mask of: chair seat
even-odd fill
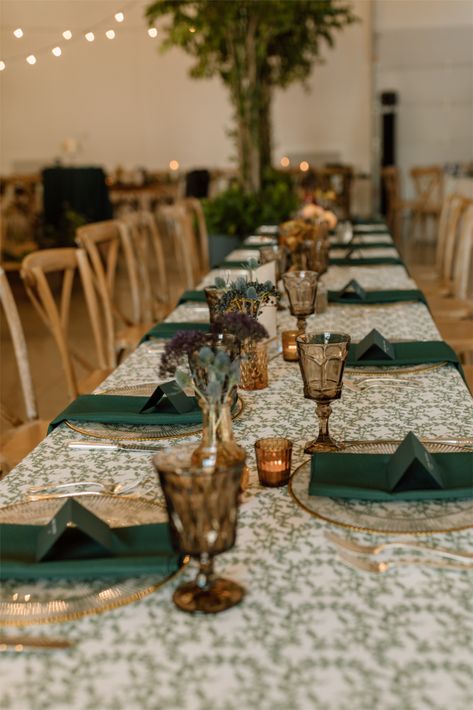
[[[94,391],[112,371],[112,369],[98,369],[90,372],[79,380],[78,386],[79,394],[88,394]]]
[[[458,354],[463,355],[467,353],[473,353],[473,320],[462,321],[447,323],[436,323],[442,337]]]
[[[2,457],[6,462],[9,469],[17,465],[24,457],[28,455],[47,434],[48,422],[41,420],[34,420],[9,430],[1,437],[0,446]]]
[[[451,297],[431,296],[427,297],[429,307],[433,315],[435,321],[441,321],[445,319],[454,319],[461,320],[471,318],[473,318],[473,302],[463,299]]]

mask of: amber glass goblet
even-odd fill
[[[225,292],[225,288],[219,288],[215,286],[209,286],[204,288],[204,291],[209,310],[209,315],[210,323],[213,323],[216,317],[220,314],[218,308],[220,300]]]
[[[177,607],[188,612],[218,613],[239,603],[244,595],[244,589],[238,583],[214,575],[214,556],[230,549],[235,544],[240,485],[245,457],[225,465],[217,465],[212,471],[192,463],[192,454],[196,445],[180,445],[157,454],[152,461],[158,473],[167,506],[172,544],[175,549],[198,560],[199,569],[195,580],[182,585],[174,591],[173,600]]]
[[[310,454],[320,451],[332,450],[342,448],[329,434],[328,420],[332,411],[330,403],[341,397],[343,373],[351,339],[348,334],[324,333],[300,334],[296,339],[299,356],[299,361],[304,387],[304,397],[316,401],[316,412],[319,422],[319,433],[317,439],[307,443],[303,452]]]
[[[286,273],[283,277],[284,285],[289,298],[291,314],[297,318],[297,328],[300,333],[305,333],[306,327],[306,320],[308,316],[314,313],[317,290],[318,275],[317,272],[304,270],[306,271],[294,271]]]

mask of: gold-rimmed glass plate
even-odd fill
[[[33,624],[59,623],[76,619],[88,615],[101,613],[138,600],[154,592],[179,572],[179,568],[170,574],[160,576],[156,574],[116,580],[112,578],[71,581],[56,579],[52,580],[42,579],[28,581],[2,580],[0,595],[0,625],[11,626],[23,626]],[[122,498],[118,496],[95,495],[80,499],[81,504],[113,527],[164,522],[167,516],[161,504],[145,499]],[[0,508],[0,523],[42,525],[47,523],[65,501],[47,499],[46,500],[21,502]]]
[[[392,502],[366,501],[351,499],[333,498],[309,495],[310,469],[310,459],[297,468],[289,482],[289,489],[296,502],[305,510],[314,516],[329,523],[346,528],[375,533],[388,534],[421,534],[449,532],[473,527],[473,500],[401,501]],[[401,442],[386,441],[382,442],[355,442],[343,449],[344,453],[393,453]],[[454,452],[471,450],[471,445],[466,445],[425,442],[426,447],[432,452]]]
[[[354,367],[349,365],[345,367],[345,371],[358,374],[361,376],[367,375],[388,376],[397,374],[402,375],[407,375],[430,371],[444,367],[448,365],[447,361],[441,361],[443,362],[435,363],[401,366],[397,367],[385,366],[387,367],[380,366],[375,369],[363,366],[358,366]]]
[[[150,441],[171,438],[178,438],[188,436],[202,431],[202,424],[189,424],[149,425],[102,424],[78,422],[66,419],[65,424],[72,430],[85,436],[97,439],[106,439],[110,441]],[[100,392],[100,394],[140,396],[150,396],[159,383],[155,382],[109,388]],[[239,396],[236,404],[232,412],[232,418],[236,419],[244,409],[243,399]]]

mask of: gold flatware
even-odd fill
[[[327,540],[337,546],[345,549],[358,555],[375,556],[386,550],[408,548],[433,555],[436,555],[459,561],[473,561],[473,553],[465,552],[442,547],[434,547],[415,541],[406,540],[402,541],[392,541],[370,546],[371,545],[362,545],[351,539],[343,537],[332,532],[326,532],[325,536]]]
[[[92,493],[104,492],[110,495],[124,494],[136,488],[140,484],[140,480],[128,485],[120,483],[108,483],[97,481],[78,481],[80,482],[58,483],[50,483],[38,486],[32,486],[27,489],[27,493],[33,495],[38,495],[49,494],[57,492],[59,493],[68,489],[76,489],[79,491],[86,490]]]
[[[473,572],[473,564],[469,564],[451,561],[445,561],[421,556],[414,558],[393,558],[388,561],[376,562],[349,553],[341,549],[336,552],[340,560],[352,568],[365,572],[381,574],[395,568],[414,566],[434,568],[455,571]]]
[[[123,450],[141,453],[146,452],[152,453],[163,449],[163,447],[159,445],[152,445],[136,443],[118,443],[103,441],[94,442],[79,440],[71,440],[65,443],[67,447],[74,450],[93,450],[93,449],[105,451],[121,451]]]
[[[9,635],[0,635],[0,652],[13,651],[19,653],[29,649],[54,650],[69,649],[75,646],[76,642],[61,638],[56,638],[43,636]]]

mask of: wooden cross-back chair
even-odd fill
[[[0,446],[0,478],[20,461],[46,436],[48,423],[38,418],[38,412],[31,374],[27,348],[23,330],[17,307],[4,269],[0,267],[0,299],[12,341],[23,397],[25,412],[25,419],[9,411],[4,405],[0,405],[2,419],[8,423],[9,427],[1,437]]]
[[[120,354],[135,347],[144,333],[153,325],[152,321],[144,322],[142,305],[140,271],[135,242],[126,223],[116,220],[108,220],[102,222],[92,223],[79,228],[76,233],[76,243],[87,252],[92,269],[93,282],[101,303],[104,316],[107,360],[112,368],[116,366]],[[127,283],[125,291],[116,289],[117,270],[121,253],[124,257]],[[123,302],[128,311],[124,313]],[[121,303],[118,296],[122,296]]]
[[[415,200],[407,200],[402,198],[401,193],[401,181],[399,168],[395,166],[384,166],[381,171],[381,175],[386,195],[387,203],[387,213],[386,217],[389,228],[396,242],[400,241],[401,233],[401,220],[406,215],[410,216],[415,204]]]
[[[141,287],[139,292],[141,307],[140,322],[155,321],[162,317],[169,303],[168,282],[161,238],[153,213],[146,211],[125,213],[121,219],[126,225],[128,229],[123,232],[122,237],[128,249],[134,252]]]
[[[413,207],[413,234],[417,234],[417,228],[420,227],[420,232],[423,239],[426,236],[427,220],[431,219],[434,223],[434,227],[438,224],[442,203],[443,177],[443,171],[441,167],[437,166],[419,167],[416,166],[411,169],[410,173],[414,186],[416,194]]]
[[[200,269],[200,276],[205,275],[210,269],[209,247],[208,232],[204,213],[200,199],[194,198],[185,198],[183,202],[189,211],[191,215],[194,225],[194,229],[197,235],[198,253]]]
[[[91,392],[109,374],[112,368],[108,366],[103,339],[103,322],[93,286],[91,273],[85,252],[81,249],[69,248],[56,248],[33,252],[23,259],[21,273],[27,293],[40,318],[53,336],[57,346],[66,378],[68,393],[71,399],[82,393]],[[76,351],[71,344],[68,333],[72,288],[76,273],[79,274],[95,348],[98,368],[84,355]],[[61,280],[60,294],[57,303],[48,278],[49,274],[58,274]],[[74,359],[90,373],[79,381],[74,365]]]
[[[188,210],[183,203],[174,203],[176,204],[163,206],[158,209],[157,214],[158,225],[167,239],[173,244],[176,261],[177,265],[180,270],[187,289],[194,288],[200,277],[200,267],[198,251],[195,234],[192,223],[192,219]]]

